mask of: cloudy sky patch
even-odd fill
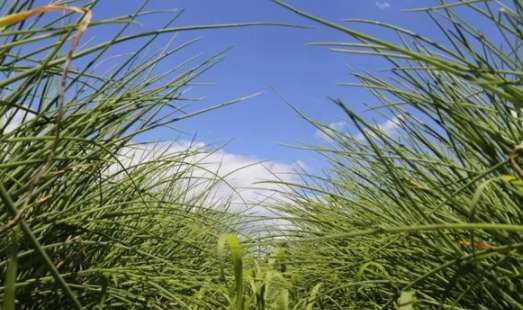
[[[381,10],[387,9],[391,7],[391,5],[389,1],[376,1],[376,7]]]
[[[338,122],[329,123],[327,127],[326,127],[322,129],[324,130],[317,129],[315,132],[315,136],[320,139],[326,142],[332,142],[332,138],[329,136],[334,134],[337,132],[343,132],[346,128],[348,123],[341,121]]]

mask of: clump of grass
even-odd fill
[[[285,264],[285,251],[279,247],[274,248],[273,251],[264,258],[249,255],[250,249],[243,249],[240,240],[236,234],[223,234],[218,241],[217,253],[220,258],[222,279],[225,287],[229,287],[228,280],[231,276],[226,276],[226,266],[232,265],[234,285],[230,287],[227,298],[228,302],[228,309],[235,310],[244,310],[248,309],[265,310],[286,310],[294,306],[294,309],[304,308],[309,309],[309,305],[304,305],[300,303],[293,305],[290,297],[292,286],[292,280],[291,275],[287,272]],[[249,246],[250,242],[243,242],[243,246]],[[227,259],[226,252],[230,252],[230,259]],[[227,247],[230,251],[225,251]]]
[[[332,139],[336,147],[318,149],[332,164],[333,174],[320,189],[313,184],[291,185],[309,191],[309,195],[293,195],[294,203],[278,207],[292,223],[294,228],[283,233],[296,237],[289,239],[288,265],[300,275],[297,286],[307,291],[322,282],[316,301],[321,309],[376,309],[391,308],[408,309],[418,304],[421,309],[522,309],[523,231],[518,156],[523,134],[521,111],[523,106],[521,45],[523,38],[521,27],[523,8],[521,1],[439,1],[438,7],[419,9],[432,19],[447,41],[437,42],[420,34],[392,25],[366,20],[350,21],[374,25],[397,35],[398,42],[387,41],[326,20],[277,0],[273,1],[293,12],[348,36],[353,41],[316,43],[336,51],[373,55],[387,61],[391,65],[390,78],[355,72],[358,84],[346,84],[369,89],[379,103],[372,110],[388,116],[395,124],[395,134],[391,135],[366,120],[339,99],[332,99],[359,133],[340,132],[305,117]],[[464,10],[473,18],[461,18]],[[488,27],[488,35],[480,32]]]
[[[189,41],[165,48],[151,57],[149,51],[159,35],[186,31],[244,26],[248,24],[207,25],[173,27],[180,13],[173,14],[162,29],[130,34],[129,27],[142,16],[156,13],[142,6],[128,16],[104,20],[90,19],[88,29],[83,20],[32,8],[32,1],[2,1],[0,5],[6,27],[0,31],[0,145],[0,195],[2,203],[0,214],[0,269],[3,276],[0,293],[4,309],[135,308],[170,308],[217,309],[226,303],[227,291],[221,283],[215,246],[220,234],[234,230],[235,216],[226,212],[226,205],[210,205],[206,196],[212,189],[200,186],[201,190],[187,194],[195,183],[191,158],[196,151],[192,149],[182,152],[156,152],[154,157],[138,158],[140,145],[135,142],[142,134],[177,121],[240,101],[245,98],[192,110],[183,99],[183,90],[197,77],[221,60],[223,52],[200,61],[186,62],[165,71],[159,70],[163,62],[182,50],[188,49],[194,41]],[[79,26],[86,37],[91,28],[108,26],[115,33],[112,38],[96,45],[76,47]],[[135,52],[119,58],[112,70],[103,72],[97,66],[110,56],[113,48],[124,42],[136,42]],[[95,12],[96,1],[85,7],[72,12]],[[26,16],[13,21],[12,16]],[[68,46],[71,39],[74,49]]]

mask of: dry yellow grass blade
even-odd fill
[[[71,40],[71,46],[68,52],[65,64],[64,65],[64,75],[61,83],[64,84],[68,68],[72,59],[72,55],[77,46],[82,35],[86,30],[92,18],[92,14],[89,9],[85,8],[57,5],[50,4],[38,7],[32,9],[5,16],[0,18],[0,27],[8,26],[17,23],[35,15],[55,11],[63,11],[77,13],[83,15],[83,17],[78,26],[77,32],[74,35]],[[62,85],[63,87],[62,91],[65,91],[65,85]]]
[[[62,11],[76,13],[83,15],[76,32],[71,39],[71,46],[68,52],[64,67],[64,75],[61,83],[64,84],[68,68],[72,59],[72,55],[77,46],[82,35],[86,30],[92,18],[92,14],[90,10],[86,8],[49,4],[44,6],[37,7],[32,9],[1,17],[0,18],[0,27],[5,27],[22,21],[32,16],[54,11]],[[61,90],[65,92],[65,87]]]
[[[58,5],[49,4],[44,6],[37,7],[30,10],[23,11],[13,14],[2,17],[0,17],[0,27],[8,26],[22,21],[32,16],[53,11],[64,11],[77,13],[85,15],[81,22],[79,26],[79,32],[84,32],[90,22],[91,18],[91,13],[89,9],[83,8],[74,7]]]

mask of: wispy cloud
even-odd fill
[[[3,128],[5,126],[5,132],[8,133],[12,131],[25,122],[32,120],[35,116],[33,114],[29,114],[23,111],[19,110],[15,111],[17,112],[8,112],[8,113],[1,116],[0,117],[0,128]],[[4,125],[6,125],[7,122],[7,126]]]
[[[387,135],[390,136],[394,136],[399,128],[401,121],[404,118],[401,116],[396,116],[392,118],[387,120],[382,123],[376,125],[375,128],[381,131]],[[359,133],[354,137],[358,140],[364,140],[364,138],[363,134]],[[370,134],[372,134],[369,130],[365,131]]]
[[[288,187],[274,183],[259,183],[267,181],[278,181],[292,183],[298,182],[299,178],[297,173],[306,169],[305,164],[299,160],[290,164],[274,161],[263,161],[253,156],[249,156],[232,153],[221,150],[214,152],[208,152],[208,147],[203,142],[194,142],[183,141],[175,143],[152,143],[124,149],[119,157],[126,167],[131,167],[145,162],[157,160],[162,157],[176,156],[179,154],[181,163],[161,172],[162,177],[174,177],[182,171],[187,170],[190,178],[180,185],[196,196],[203,191],[211,192],[208,198],[212,202],[230,202],[233,210],[243,212],[247,211],[252,215],[268,215],[273,214],[264,205],[272,201],[286,200],[286,193],[291,191]],[[114,166],[109,173],[113,173],[121,168]]]
[[[388,135],[392,135],[398,128],[402,119],[402,118],[398,116],[384,122],[384,123],[378,125],[377,127],[381,130]]]
[[[377,8],[381,10],[387,9],[391,7],[391,3],[388,1],[376,1],[375,3]]]
[[[323,128],[323,130],[317,129],[315,132],[315,136],[318,138],[327,142],[332,142],[332,138],[330,136],[336,133],[337,132],[343,131],[348,128],[347,127],[347,123],[342,121],[338,122],[334,122],[327,125],[329,126]]]

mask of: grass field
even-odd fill
[[[249,98],[244,97],[218,105],[179,110],[180,95],[192,81],[221,60],[223,53],[161,72],[162,60],[194,48],[191,41],[151,54],[149,49],[160,34],[216,28],[249,27],[257,24],[227,24],[175,27],[176,15],[157,31],[128,34],[125,30],[148,11],[140,9],[133,15],[101,20],[91,17],[92,7],[34,6],[32,1],[1,1],[0,98],[0,201],[0,257],[2,309],[359,309],[523,309],[523,171],[519,158],[523,148],[523,58],[523,1],[437,1],[417,14],[427,14],[446,40],[445,44],[406,29],[363,19],[358,23],[375,25],[396,34],[399,41],[391,42],[321,18],[277,0],[271,1],[289,12],[348,36],[346,42],[317,42],[313,44],[340,52],[369,55],[387,61],[390,70],[379,76],[353,72],[359,83],[345,86],[365,88],[380,103],[367,111],[389,117],[394,134],[368,122],[340,99],[330,98],[358,134],[336,130],[296,110],[296,114],[329,137],[331,147],[311,147],[330,163],[329,177],[304,175],[302,183],[272,182],[289,189],[285,198],[269,206],[286,225],[274,226],[258,237],[242,234],[242,216],[229,211],[231,201],[211,199],[213,188],[223,181],[218,175],[200,177],[195,156],[205,156],[206,149],[190,147],[171,153],[160,145],[135,142],[151,131]],[[115,45],[136,40],[136,52],[121,57],[109,73],[96,68]],[[112,38],[93,46],[78,44],[89,28],[115,25]],[[495,37],[484,36],[481,28],[497,29]],[[464,10],[476,17],[469,22],[459,15]]]

